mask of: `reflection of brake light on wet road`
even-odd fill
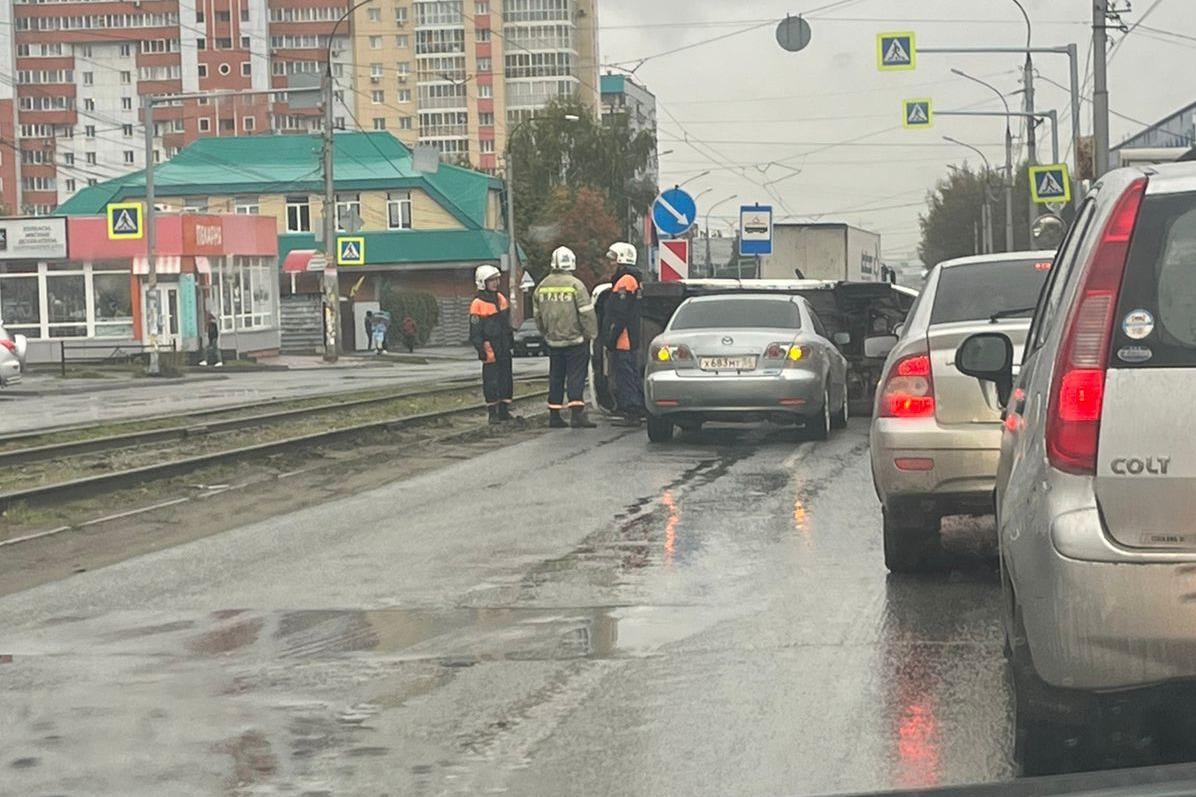
[[[676,539],[676,531],[680,521],[680,513],[673,496],[671,490],[666,490],[662,496],[661,502],[667,509],[669,513],[665,529],[664,560],[665,564],[671,564],[675,553]]]
[[[901,785],[905,787],[925,787],[937,785],[941,777],[939,724],[931,706],[915,702],[904,708],[898,730],[897,748],[902,767],[900,775]]]
[[[808,538],[810,531],[808,524],[808,518],[807,511],[800,497],[794,500],[793,511],[794,526],[798,533]]]

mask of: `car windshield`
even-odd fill
[[[785,299],[718,298],[685,303],[678,311],[670,326],[674,330],[760,328],[799,329],[801,324],[799,309],[793,301]]]
[[[1034,258],[1032,259],[988,262],[944,267],[940,273],[930,323],[935,324],[989,319],[994,316],[1030,318],[1050,269],[1050,259]]]

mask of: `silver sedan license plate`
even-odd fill
[[[756,365],[756,356],[747,356],[725,357],[700,357],[700,366],[702,370],[714,371],[729,370],[739,371],[754,370]]]

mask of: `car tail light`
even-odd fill
[[[769,345],[766,349],[764,355],[765,359],[772,360],[784,360],[790,363],[794,363],[800,361],[806,354],[800,345],[783,342],[777,342]]]
[[[673,346],[666,344],[659,344],[652,347],[651,355],[653,360],[659,362],[682,361],[688,361],[694,359],[691,350],[684,344]]]
[[[0,339],[0,346],[15,354],[16,350],[16,346],[15,342],[7,339]]]
[[[1053,373],[1046,433],[1048,459],[1054,468],[1074,474],[1093,474],[1095,470],[1108,352],[1112,337],[1112,324],[1129,251],[1130,242],[1147,181],[1143,177],[1130,185],[1118,200],[1083,276],[1078,300],[1070,311]]]
[[[894,364],[883,386],[880,413],[882,417],[909,418],[929,417],[935,413],[934,389],[929,353],[918,353],[901,358]]]

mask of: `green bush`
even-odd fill
[[[391,324],[388,331],[388,341],[400,340],[403,321],[408,315],[414,320],[417,330],[417,337],[419,345],[425,345],[430,338],[432,331],[439,321],[439,306],[434,295],[425,292],[405,291],[385,281],[380,301],[381,308],[391,314]]]

